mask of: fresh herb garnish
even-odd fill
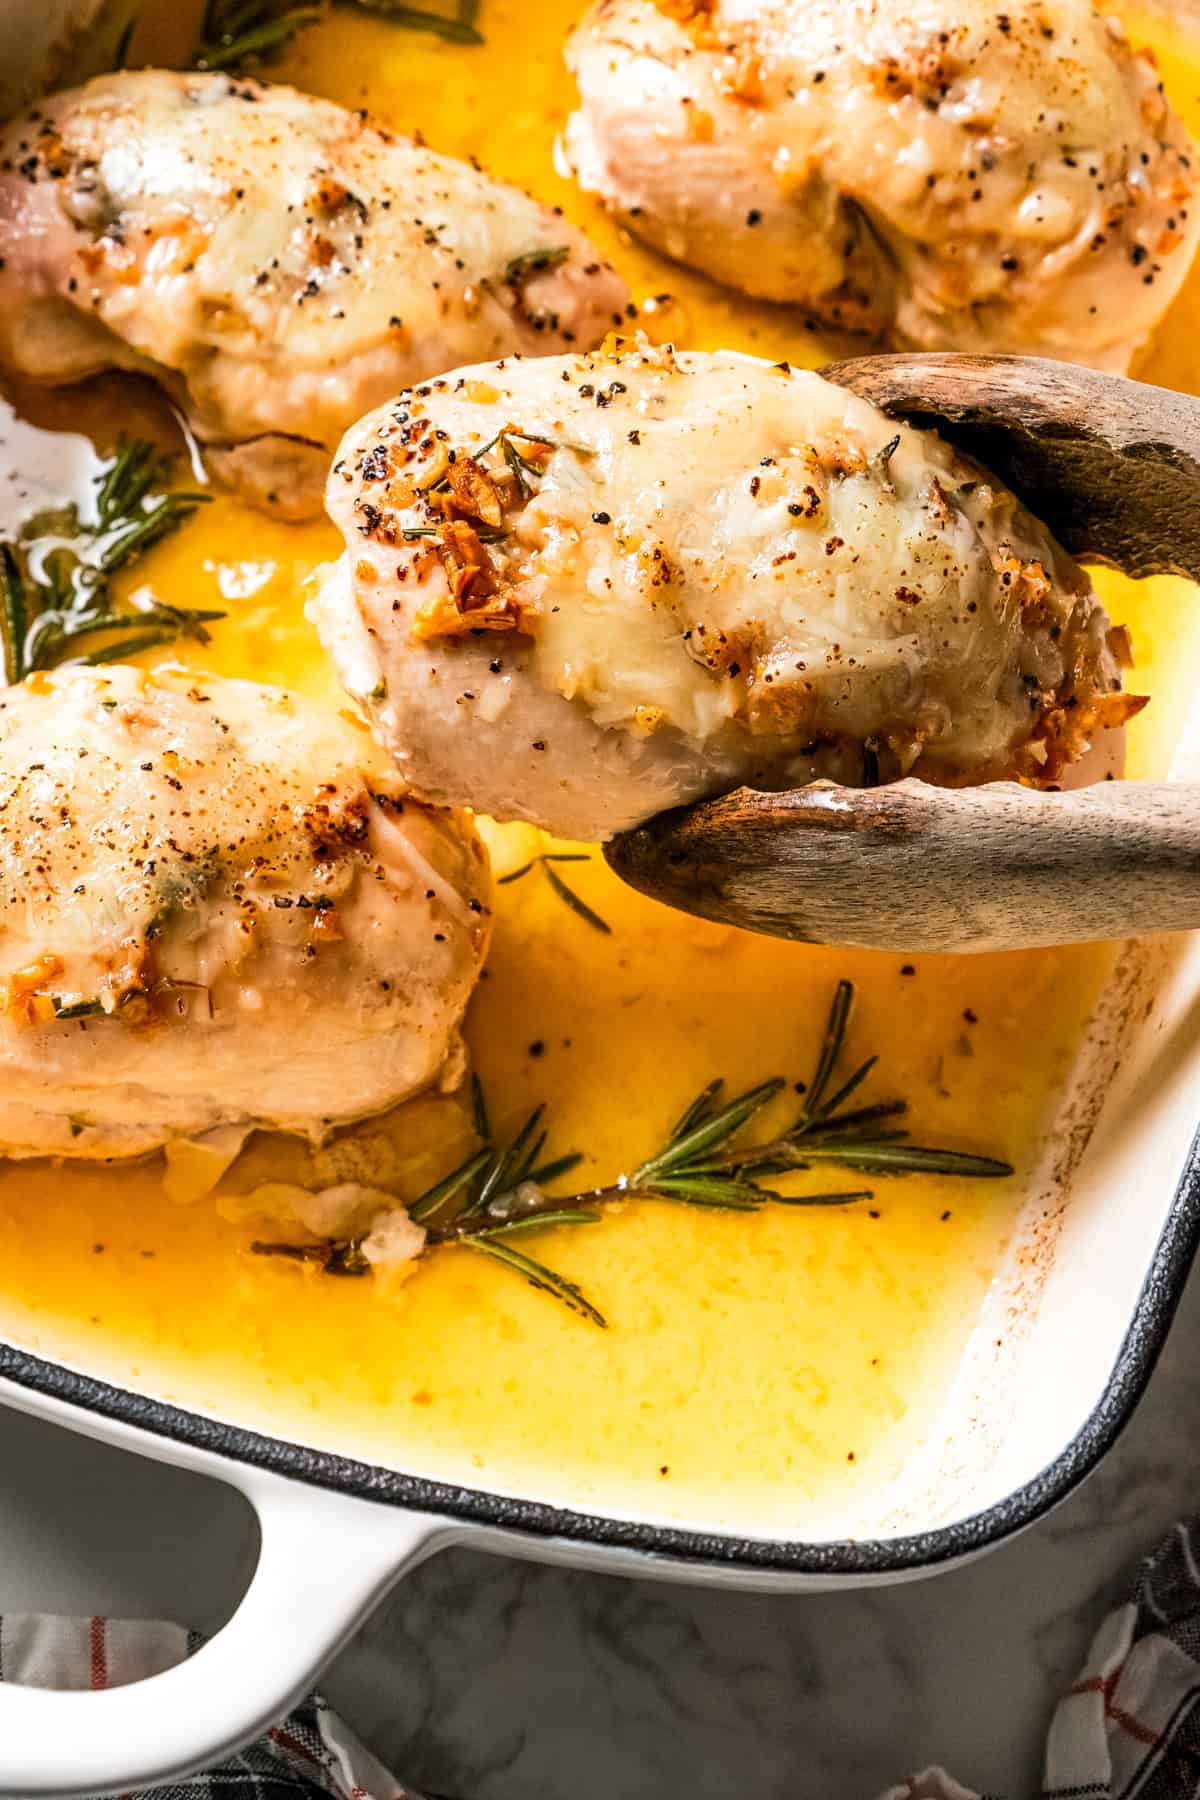
[[[873,465],[879,472],[881,481],[889,491],[894,491],[890,473],[890,462],[900,447],[902,439],[898,432],[875,453],[871,460]]]
[[[234,67],[249,57],[267,55],[284,47],[298,31],[316,22],[322,15],[322,8],[295,4],[293,0],[207,0],[194,65],[197,69],[210,71]]]
[[[245,61],[278,53],[301,30],[317,22],[329,11],[328,6],[288,0],[207,0],[194,67],[210,71],[237,67]],[[400,27],[426,31],[456,43],[478,45],[485,41],[476,24],[479,0],[461,0],[452,14],[408,4],[403,0],[353,0],[361,9],[377,13]]]
[[[486,41],[476,25],[479,9],[479,0],[461,0],[454,13],[450,14],[402,3],[398,0],[354,0],[364,10],[378,13],[400,26],[429,31],[450,41],[470,45],[481,45]]]
[[[176,530],[209,495],[163,491],[168,466],[152,444],[138,440],[122,444],[98,478],[93,520],[83,521],[74,506],[33,518],[17,539],[0,543],[0,601],[5,677],[10,683],[67,659],[90,664],[108,663],[187,636],[207,642],[206,624],[225,616],[220,610],[176,608],[158,600],[129,611],[118,610],[111,596],[111,578],[152,545]],[[107,639],[92,649],[82,648],[86,639]]]
[[[55,1019],[72,1019],[101,1014],[104,1009],[100,1000],[96,999],[73,1001],[65,1001],[57,996],[52,996]]]
[[[176,862],[160,866],[156,886],[158,905],[143,933],[149,943],[161,938],[171,925],[186,912],[195,908],[209,895],[222,874],[222,859],[219,847],[211,846],[202,853],[194,856],[190,863]]]
[[[482,459],[494,452],[499,452],[508,470],[512,474],[523,499],[532,493],[527,477],[532,476],[540,480],[545,472],[544,468],[518,447],[522,443],[552,450],[566,448],[586,457],[594,453],[585,447],[558,441],[507,425],[481,446],[469,453],[470,460],[482,466]],[[453,486],[449,473],[443,473],[422,489],[423,496],[449,492]],[[475,530],[481,541],[492,541],[507,535],[503,529],[476,519]],[[405,537],[437,536],[442,527],[408,527],[402,532]]]
[[[0,606],[3,612],[3,638],[5,677],[10,683],[19,680],[24,673],[24,648],[28,624],[28,603],[24,568],[15,548],[10,542],[0,543]]]
[[[408,1208],[410,1218],[420,1224],[437,1211],[443,1202],[449,1199],[470,1183],[492,1161],[493,1151],[490,1143],[474,1153],[455,1169],[430,1188]],[[486,1136],[490,1135],[486,1129],[480,1133],[476,1133]]]
[[[536,490],[531,483],[531,477],[540,484],[545,475],[549,457],[536,458],[530,451],[530,445],[549,451],[563,449],[587,459],[596,453],[588,447],[564,440],[556,440],[507,424],[479,448],[460,453],[468,464],[476,466],[476,473],[497,481],[505,475],[510,477],[522,502],[528,500]],[[433,501],[432,496],[451,495],[455,485],[450,473],[445,471],[429,480],[417,497],[425,504],[425,518],[438,521],[400,526],[400,536],[404,541],[431,540],[444,547],[447,529],[440,502]],[[510,529],[503,523],[492,523],[475,513],[468,513],[473,531],[480,544],[498,543],[508,537]],[[504,470],[485,470],[482,459],[497,454],[504,465]],[[463,503],[456,495],[455,504],[461,507]]]
[[[404,540],[429,539],[444,540],[445,534],[443,525],[423,527],[402,527],[401,535]],[[503,529],[492,528],[480,523],[474,523],[472,528],[481,543],[489,543],[501,541],[507,534]]]
[[[600,1327],[605,1329],[608,1321],[574,1282],[523,1252],[516,1250],[508,1240],[514,1232],[530,1227],[525,1223],[467,1237],[463,1241],[470,1248],[487,1255],[520,1276],[536,1289],[549,1294]],[[569,1220],[564,1214],[556,1223],[598,1223],[598,1215],[578,1213]]]
[[[557,872],[552,865],[562,863],[589,862],[593,859],[587,853],[545,852],[534,857],[518,868],[499,878],[497,885],[508,885],[526,876],[537,866],[544,870],[551,889],[568,908],[593,928],[606,935],[611,935],[612,927],[582,899]]]
[[[126,68],[130,49],[135,33],[140,22],[140,13],[135,12],[127,21],[121,31],[114,48],[111,66],[113,72],[120,72]]]
[[[835,991],[815,1071],[796,1119],[771,1139],[749,1143],[734,1141],[789,1084],[773,1077],[724,1102],[724,1082],[712,1080],[686,1108],[661,1148],[626,1177],[564,1198],[545,1191],[583,1159],[577,1152],[542,1161],[547,1138],[543,1106],[536,1107],[505,1146],[495,1141],[481,1084],[475,1079],[472,1092],[474,1125],[483,1145],[408,1207],[409,1217],[425,1226],[427,1249],[456,1244],[485,1254],[602,1327],[606,1320],[575,1282],[512,1244],[513,1237],[539,1230],[598,1223],[606,1204],[640,1198],[749,1214],[772,1204],[799,1207],[845,1206],[873,1198],[871,1189],[784,1194],[763,1182],[830,1163],[858,1171],[893,1174],[914,1172],[977,1179],[1010,1177],[1013,1165],[999,1159],[909,1143],[907,1132],[892,1123],[908,1110],[905,1100],[891,1100],[853,1108],[847,1105],[876,1066],[877,1057],[868,1057],[834,1088],[853,1000],[853,985],[842,980]],[[361,1273],[341,1265],[354,1242],[323,1245],[253,1245],[254,1250],[318,1263],[330,1273]],[[506,879],[529,872],[533,861]]]
[[[535,249],[513,257],[506,265],[504,273],[505,282],[514,285],[519,285],[534,274],[550,270],[566,261],[570,250],[565,246],[553,246]]]

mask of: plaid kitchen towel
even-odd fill
[[[1107,1617],[1095,1636],[1084,1669],[1056,1708],[1046,1748],[1043,1800],[1200,1800],[1200,1515],[1180,1523],[1141,1568],[1132,1599]],[[129,1794],[124,1800],[307,1800],[323,1795],[339,1800],[423,1800],[384,1769],[319,1696],[313,1696],[251,1747],[209,1772]],[[177,1626],[143,1621],[81,1620],[7,1614],[0,1622],[0,1679],[53,1688],[104,1688],[148,1677],[185,1659],[203,1640]],[[985,1800],[932,1767],[889,1790],[880,1800]]]
[[[122,1800],[308,1800],[317,1796],[332,1796],[334,1800],[423,1800],[416,1791],[401,1784],[374,1758],[319,1696],[314,1695],[254,1744],[210,1771],[125,1795]],[[198,1648],[204,1639],[175,1625],[150,1621],[126,1621],[9,1614],[0,1619],[0,1678],[20,1684],[58,1689],[102,1689],[144,1679],[179,1663]]]
[[[1179,1523],[1141,1567],[1131,1600],[1107,1616],[1094,1638],[1083,1670],[1060,1702],[1052,1720],[1045,1756],[1042,1800],[1200,1800],[1200,1514]],[[881,1800],[978,1800],[935,1767],[890,1790]]]

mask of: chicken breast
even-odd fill
[[[319,1138],[334,1124],[377,1112],[458,1069],[458,1026],[487,948],[487,857],[469,823],[401,796],[397,781],[361,725],[253,683],[162,675],[116,666],[38,675],[0,694],[0,1154],[126,1157],[222,1127],[270,1126]]]
[[[669,254],[751,295],[798,306],[823,323],[884,336],[900,347],[1040,354],[1123,372],[1162,315],[1184,278],[1200,232],[1191,141],[1165,99],[1151,55],[1133,52],[1121,28],[1083,0],[1018,0],[1000,10],[988,0],[808,0],[600,0],[571,38],[567,53],[583,102],[566,129],[567,154],[582,185],[612,206],[636,233]]]
[[[465,361],[519,351],[593,346],[620,315],[629,297],[622,281],[560,213],[458,161],[440,156],[332,103],[228,74],[118,73],[46,99],[5,128],[0,143],[0,362],[34,380],[69,383],[108,367],[142,370],[161,381],[206,444],[227,446],[222,471],[256,498],[295,516],[318,508],[330,454],[349,423],[399,389]]]
[[[1009,493],[931,434],[904,427],[821,377],[730,352],[683,354],[620,340],[593,356],[503,362],[464,370],[416,389],[362,421],[345,438],[329,480],[328,505],[349,546],[312,607],[322,637],[407,782],[430,800],[465,802],[503,819],[529,819],[565,836],[600,840],[664,808],[745,783],[777,789],[822,776],[867,785],[910,772],[945,783],[1012,775],[1045,782],[1143,703],[1119,692],[1128,638],[1110,625],[1083,572]]]

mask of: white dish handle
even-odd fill
[[[257,1511],[261,1533],[260,1557],[249,1587],[231,1620],[188,1661],[141,1682],[96,1692],[60,1692],[0,1684],[0,1795],[7,1800],[63,1800],[124,1792],[195,1771],[244,1745],[280,1719],[313,1684],[325,1665],[396,1578],[430,1552],[436,1540],[454,1536],[444,1520],[345,1497],[242,1467],[229,1473]]]

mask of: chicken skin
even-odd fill
[[[569,40],[568,58],[582,97],[566,133],[567,155],[582,186],[607,202],[637,234],[675,258],[753,296],[796,306],[827,325],[880,336],[898,347],[1037,354],[1123,372],[1182,284],[1200,233],[1193,145],[1163,95],[1151,56],[1134,52],[1119,25],[1095,12],[1089,0],[955,0],[808,0],[600,0]]]
[[[905,427],[821,377],[730,352],[684,354],[618,339],[595,355],[505,362],[465,369],[414,390],[360,422],[344,440],[330,476],[327,504],[348,545],[311,608],[325,643],[406,781],[425,798],[535,822],[563,835],[600,841],[664,808],[737,786],[789,787],[820,776],[866,785],[908,772],[947,784],[1014,775],[1045,783],[1143,703],[1120,692],[1127,634],[1112,629],[1084,573],[1007,491],[932,434]]]
[[[130,1156],[223,1127],[268,1126],[319,1138],[334,1124],[377,1112],[458,1070],[458,1027],[487,948],[487,856],[469,823],[406,798],[361,724],[318,711],[278,688],[113,667],[36,676],[0,694],[0,1155]]]
[[[593,346],[620,315],[629,297],[622,281],[560,213],[462,163],[432,152],[330,102],[227,74],[118,73],[43,100],[5,128],[0,141],[0,363],[30,379],[62,384],[117,366],[153,375],[183,410],[225,477],[285,517],[318,511],[330,453],[353,420],[397,390],[465,361],[505,354]]]

